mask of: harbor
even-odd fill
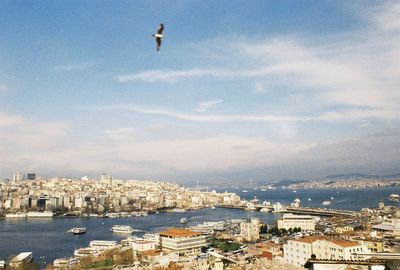
[[[263,224],[274,224],[283,213],[277,213],[257,211],[247,211],[243,209],[215,207],[215,209],[207,208],[196,210],[165,212],[156,213],[145,216],[141,216],[106,218],[100,218],[88,215],[71,218],[64,217],[21,219],[5,219],[0,221],[0,236],[4,244],[0,245],[1,259],[5,259],[12,254],[17,254],[24,251],[32,251],[36,260],[41,256],[46,256],[45,261],[50,262],[57,258],[70,257],[76,249],[89,246],[90,241],[96,240],[119,241],[126,238],[126,234],[113,233],[111,230],[114,225],[127,225],[135,229],[134,236],[140,236],[148,232],[152,233],[163,230],[169,227],[189,227],[200,223],[233,219],[240,219],[259,218]],[[362,189],[358,190],[299,190],[296,194],[287,190],[250,190],[241,196],[249,202],[255,195],[261,201],[268,200],[272,203],[280,202],[284,205],[289,205],[295,198],[300,198],[304,209],[318,208],[322,207],[322,201],[334,196],[331,206],[332,209],[344,209],[348,211],[360,211],[363,207],[375,208],[381,200],[390,205],[390,201],[385,199],[393,193],[400,193],[400,187],[390,188]],[[85,233],[76,235],[66,232],[73,228],[83,228],[87,229]],[[44,239],[44,244],[38,246],[37,239]],[[188,221],[184,223],[179,223],[183,219]],[[365,196],[369,196],[369,200],[365,201]]]

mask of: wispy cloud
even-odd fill
[[[149,82],[164,81],[171,82],[175,81],[179,79],[188,78],[197,78],[207,76],[212,76],[214,72],[208,69],[194,69],[190,70],[175,70],[171,71],[155,70],[151,70],[132,74],[118,75],[117,80],[121,82],[138,81],[145,81]]]
[[[391,111],[399,111],[400,93],[397,88],[400,83],[400,46],[398,42],[400,34],[396,29],[400,29],[400,3],[389,2],[384,5],[374,9],[374,14],[365,28],[353,33],[337,34],[337,35],[304,40],[300,37],[288,36],[256,41],[245,38],[240,38],[224,47],[224,54],[218,58],[218,68],[214,65],[182,69],[162,70],[150,70],[118,76],[118,81],[123,82],[135,81],[158,82],[174,82],[186,79],[199,79],[208,78],[220,80],[236,80],[245,79],[254,85],[255,92],[262,93],[266,90],[265,85],[260,82],[273,80],[277,84],[284,85],[286,89],[306,89],[309,100],[316,101],[308,107],[319,106],[329,107],[333,105],[371,108],[367,115],[392,115]],[[198,51],[207,57],[210,51],[218,51],[221,39],[213,42],[208,41],[198,47]],[[274,92],[273,88],[268,91]]]
[[[81,63],[69,63],[67,64],[54,67],[55,70],[58,71],[63,71],[67,72],[84,70],[93,66],[95,64],[91,62],[83,62]]]
[[[194,111],[201,112],[205,112],[211,108],[215,107],[219,104],[223,102],[223,100],[219,99],[215,100],[207,101],[200,102],[196,110]]]
[[[262,115],[250,114],[232,114],[228,115],[194,114],[177,112],[171,109],[161,108],[153,108],[130,104],[118,104],[114,105],[94,106],[85,108],[86,110],[107,111],[121,110],[136,113],[165,116],[181,120],[197,122],[216,122],[214,123],[223,122],[307,122],[311,121],[320,122],[347,122],[356,121],[364,119],[400,119],[400,111],[393,110],[357,109],[350,109],[339,111],[328,111],[320,114],[308,115],[278,115],[266,114]]]

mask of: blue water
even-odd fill
[[[343,189],[329,189],[325,190],[307,189],[292,191],[294,190],[283,190],[281,189],[262,191],[260,189],[256,190],[247,187],[247,193],[242,192],[243,189],[231,189],[227,191],[235,192],[243,198],[250,200],[256,196],[260,201],[280,202],[283,204],[290,204],[293,200],[297,198],[301,200],[301,206],[320,207],[326,207],[335,209],[354,210],[358,211],[365,207],[370,208],[376,208],[381,201],[388,205],[393,205],[395,204],[387,200],[390,194],[395,193],[400,195],[400,187],[386,187],[384,188],[349,189],[351,190]],[[327,200],[331,201],[331,205],[327,206],[322,206],[322,202]],[[220,189],[219,192],[224,192],[225,190]],[[311,201],[308,200],[309,197]]]
[[[160,231],[167,228],[180,226],[179,221],[183,216],[189,219],[188,226],[208,221],[226,220],[234,218],[242,218],[259,217],[262,222],[271,224],[280,216],[271,213],[251,212],[235,209],[228,209],[218,208],[214,210],[206,209],[181,213],[163,213],[150,215],[146,217],[139,217],[108,219],[88,218],[64,218],[21,220],[0,220],[0,260],[7,259],[10,255],[25,251],[32,251],[37,261],[40,256],[45,256],[45,261],[52,262],[55,258],[72,256],[75,249],[88,246],[90,240],[121,240],[127,236],[111,233],[110,228],[117,224],[130,225],[136,229],[152,232]],[[364,207],[375,208],[381,200],[386,204],[391,204],[386,198],[393,193],[400,193],[400,187],[348,190],[341,189],[335,190],[299,190],[295,193],[290,190],[271,190],[265,191],[248,189],[248,193],[243,193],[239,190],[232,190],[244,198],[253,199],[255,195],[262,201],[280,202],[286,204],[292,202],[295,198],[299,198],[304,206],[321,207],[322,201],[329,200],[333,196],[332,204],[328,207],[339,209],[359,210]],[[74,235],[65,232],[74,227],[87,227],[87,233],[82,235]]]
[[[230,209],[216,208],[215,210],[205,209],[180,213],[165,213],[155,214],[144,217],[117,218],[111,219],[107,218],[103,219],[97,218],[65,218],[43,219],[17,220],[4,220],[0,221],[0,260],[7,259],[10,255],[26,251],[32,251],[36,260],[41,256],[45,256],[47,262],[52,262],[55,258],[72,256],[74,250],[80,247],[86,247],[91,240],[120,240],[126,238],[127,235],[115,234],[110,231],[111,227],[118,224],[131,226],[135,229],[142,230],[139,235],[145,232],[157,232],[170,227],[177,227],[183,226],[178,222],[182,217],[186,217],[189,221],[185,226],[195,225],[204,221],[214,221],[225,220],[233,218],[245,218],[258,217],[265,223],[273,223],[275,219],[275,215],[258,212],[246,212],[242,210],[234,209]],[[74,227],[87,227],[87,233],[80,235],[75,235],[65,232]]]

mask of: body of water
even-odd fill
[[[37,261],[40,256],[45,256],[45,261],[52,262],[55,258],[72,256],[75,249],[88,246],[89,242],[93,240],[121,240],[127,236],[110,232],[111,227],[118,224],[131,226],[135,229],[142,230],[142,232],[158,232],[167,228],[182,226],[178,221],[183,217],[190,219],[186,226],[194,225],[207,221],[218,221],[232,219],[241,219],[257,217],[264,223],[272,224],[280,216],[272,213],[252,212],[235,209],[229,209],[217,208],[216,210],[204,209],[180,213],[163,213],[150,215],[145,217],[117,218],[113,219],[91,218],[62,218],[18,220],[0,220],[0,260],[6,260],[10,255],[26,251],[32,251]],[[301,204],[313,207],[322,207],[322,201],[331,200],[330,208],[354,210],[359,210],[364,207],[375,208],[380,201],[391,204],[386,198],[393,193],[400,193],[400,186],[391,188],[381,188],[350,190],[341,189],[323,190],[299,190],[295,192],[291,190],[271,190],[263,191],[247,188],[248,192],[243,193],[242,190],[230,190],[247,199],[251,199],[255,196],[262,201],[279,202],[287,204],[297,198],[301,200]],[[66,232],[73,227],[87,227],[87,232],[82,235],[75,235]]]

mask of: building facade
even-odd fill
[[[315,224],[316,222],[314,217],[307,215],[302,215],[284,214],[282,218],[277,220],[278,228],[279,229],[284,229],[289,230],[287,229],[301,228],[301,230],[306,231],[314,231],[315,229]]]
[[[167,249],[179,252],[179,254],[186,255],[195,255],[200,253],[202,247],[208,246],[207,240],[207,236],[201,234],[190,230],[178,228],[171,228],[165,231],[160,232],[160,243],[161,247]]]

